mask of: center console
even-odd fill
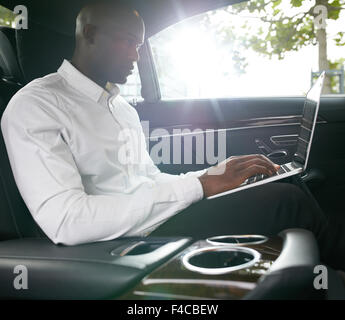
[[[0,298],[41,299],[241,299],[246,297],[257,289],[261,282],[271,274],[284,269],[299,266],[314,266],[318,261],[318,252],[315,240],[310,232],[298,228],[285,231],[277,237],[269,238],[259,235],[219,236],[197,241],[186,238],[175,238],[133,237],[69,247],[53,244],[47,239],[19,239],[0,242]],[[26,276],[27,289],[19,290],[13,285],[17,275],[15,271],[22,270],[20,276]]]
[[[126,299],[239,299],[255,288],[260,278],[268,272],[270,268],[280,255],[284,243],[280,237],[269,239],[259,236],[230,236],[226,237],[212,238],[195,242],[147,276],[130,292],[121,298]]]
[[[260,282],[264,281],[270,274],[291,268],[307,266],[314,266],[319,262],[318,249],[313,235],[308,231],[297,229],[291,229],[283,232],[275,238],[268,238],[259,235],[219,236],[195,242],[145,277],[129,292],[120,298],[125,299],[242,299],[255,290]]]

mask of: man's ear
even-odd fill
[[[85,40],[90,44],[94,44],[96,32],[97,27],[93,25],[89,24],[86,24],[83,29],[83,35]]]

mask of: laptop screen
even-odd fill
[[[303,112],[298,140],[296,152],[294,156],[294,161],[298,162],[298,163],[303,165],[305,170],[308,161],[311,144],[318,113],[320,98],[322,90],[324,77],[324,73],[322,73],[308,93],[304,105]]]

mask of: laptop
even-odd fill
[[[320,100],[325,74],[325,72],[323,72],[309,91],[306,96],[298,139],[296,152],[293,157],[293,162],[282,164],[276,174],[272,176],[267,176],[260,174],[250,177],[238,187],[206,198],[208,199],[212,199],[250,188],[265,184],[274,181],[282,179],[299,174],[306,170],[310,152],[314,132],[319,108]]]

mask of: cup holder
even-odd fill
[[[185,255],[182,260],[183,265],[188,269],[195,272],[211,275],[216,275],[223,274],[242,269],[247,268],[255,264],[260,258],[260,254],[255,250],[248,248],[235,247],[231,248],[223,246],[218,247],[210,247],[193,250]]]
[[[262,235],[227,235],[223,236],[217,236],[205,239],[210,244],[219,246],[220,245],[234,246],[253,245],[260,244],[265,242],[269,239],[268,238]]]

